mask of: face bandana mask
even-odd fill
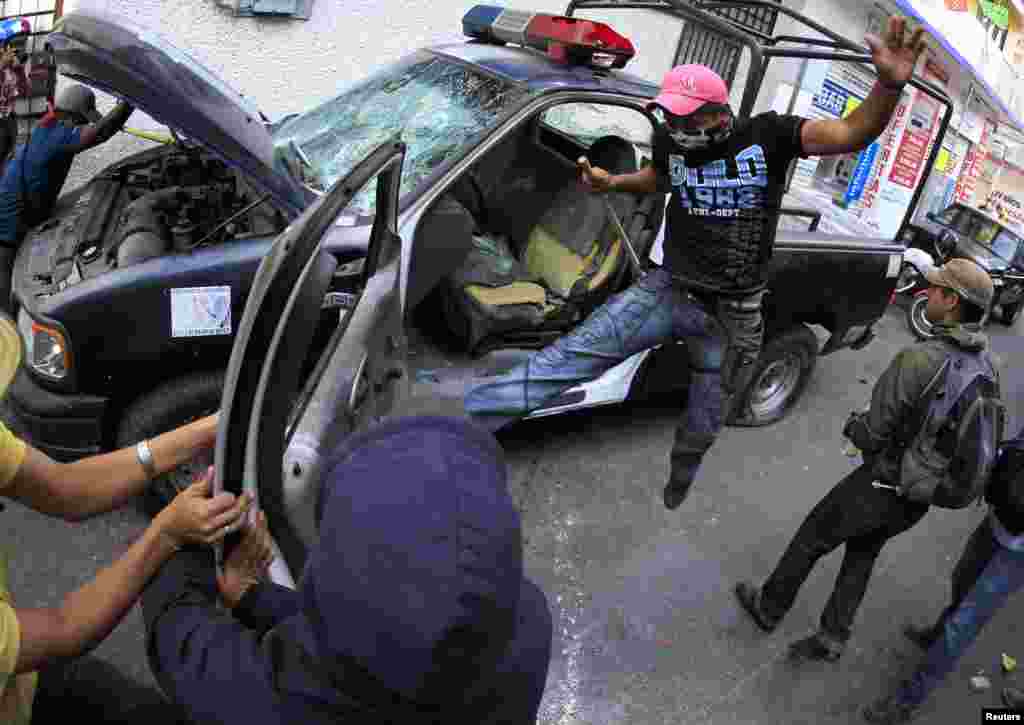
[[[728,139],[734,129],[734,120],[731,115],[728,121],[722,125],[710,129],[696,130],[685,129],[676,119],[660,108],[654,108],[653,114],[679,149],[685,152],[703,150]]]

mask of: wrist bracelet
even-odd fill
[[[153,455],[147,440],[142,440],[136,446],[136,454],[138,462],[140,463],[149,479],[154,478],[157,474],[155,467]]]
[[[893,92],[900,91],[900,92],[904,89],[906,85],[906,81],[896,84],[897,85],[888,84],[878,79],[878,84],[885,89]]]

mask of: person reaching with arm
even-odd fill
[[[581,159],[580,180],[595,192],[670,193],[663,264],[597,309],[573,330],[505,374],[481,384],[466,396],[466,411],[474,416],[526,414],[574,385],[594,379],[636,353],[677,340],[686,341],[692,374],[687,407],[677,428],[670,456],[670,474],[662,496],[666,507],[674,510],[685,500],[702,461],[728,418],[742,403],[760,353],[764,332],[762,309],[765,267],[770,259],[789,165],[798,156],[845,154],[868,146],[886,127],[925,46],[922,28],[908,34],[904,18],[891,17],[884,38],[868,37],[878,79],[865,101],[842,120],[812,120],[769,112],[741,122],[732,115],[726,83],[711,69],[697,64],[670,69],[649,109],[657,121],[653,142],[654,164],[632,174],[614,175]]]
[[[11,275],[15,255],[28,230],[50,216],[65,182],[75,155],[104,143],[122,128],[134,109],[123,101],[102,118],[97,110],[94,93],[86,86],[75,84],[64,89],[46,114],[39,120],[26,143],[18,147],[0,177],[0,309],[9,310],[11,302]]]

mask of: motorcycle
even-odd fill
[[[986,325],[994,310],[999,309],[998,320],[1009,327],[1016,321],[1024,304],[1024,270],[1013,262],[1020,253],[1017,248],[1019,241],[1015,236],[1007,235],[1013,242],[1013,249],[1009,251],[1009,257],[1004,256],[987,244],[974,240],[964,240],[948,229],[940,232],[934,243],[939,265],[954,256],[963,256],[974,259],[987,268],[994,284],[996,294],[990,312],[982,319],[982,326]],[[927,266],[936,266],[936,260],[929,253],[917,248],[909,248],[904,253],[904,262],[896,290],[913,297],[906,314],[909,328],[918,339],[928,339],[935,335],[925,313],[927,302],[926,291],[929,285],[923,274]],[[1003,262],[1005,266],[993,264],[995,260]]]

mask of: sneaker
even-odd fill
[[[920,648],[927,651],[938,638],[942,631],[934,625],[926,627],[911,624],[907,624],[903,629],[904,636]]]
[[[689,490],[692,483],[692,480],[682,483],[672,480],[665,487],[663,493],[663,502],[667,509],[674,510],[680,506],[687,496]]]
[[[917,716],[919,708],[914,706],[898,702],[895,697],[891,696],[877,701],[871,705],[864,708],[862,713],[865,720],[876,725],[896,725],[909,722]]]
[[[809,661],[817,661],[834,662],[839,660],[845,649],[844,644],[819,632],[811,636],[797,641],[790,645],[788,653],[788,660],[792,663],[797,664]]]
[[[761,589],[749,582],[744,581],[736,584],[734,588],[734,594],[742,607],[762,630],[770,633],[777,627],[781,618],[772,617],[763,611],[761,604]]]

